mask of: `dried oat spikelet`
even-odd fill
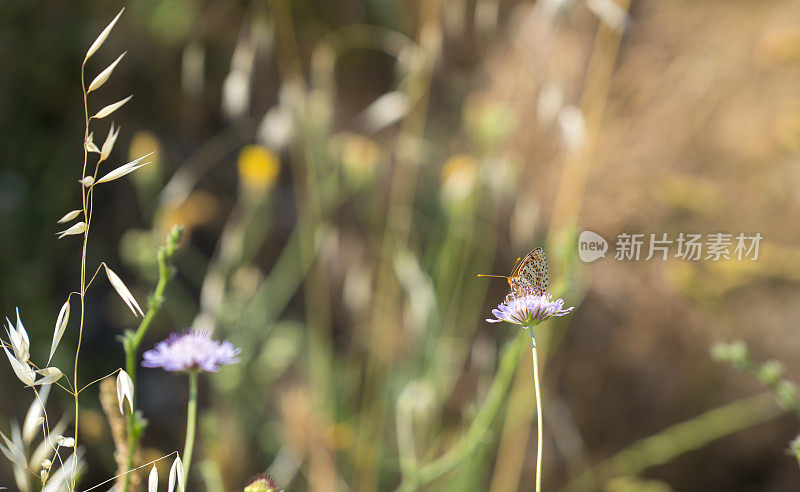
[[[115,17],[100,34],[95,40],[87,51],[85,56],[84,63],[95,53],[104,42],[108,36],[121,15],[125,10],[123,7]]]

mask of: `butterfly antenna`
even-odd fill
[[[504,278],[509,278],[506,276],[499,275],[483,274],[478,274],[475,276],[480,277],[487,277]]]

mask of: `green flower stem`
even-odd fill
[[[183,230],[182,226],[175,226],[168,235],[166,245],[158,251],[159,280],[153,293],[149,298],[148,309],[146,313],[135,332],[127,332],[123,341],[126,363],[126,371],[132,380],[134,388],[134,409],[137,392],[136,362],[139,347],[153,320],[163,304],[165,289],[173,273],[169,263],[177,249]],[[128,412],[127,425],[128,446],[125,472],[132,470],[134,466],[134,458],[145,424],[140,415],[135,412]],[[126,473],[123,485],[123,491],[128,492],[130,488],[131,473]]]
[[[197,405],[197,371],[196,369],[189,372],[189,399],[187,407],[187,425],[185,445],[182,459],[184,468],[183,473],[183,483],[186,485],[190,469],[195,436]]]
[[[637,476],[653,466],[662,465],[689,451],[701,448],[716,440],[742,430],[783,415],[785,411],[776,404],[770,392],[765,392],[715,408],[686,421],[674,425],[631,444],[615,455],[593,466],[562,489],[563,492],[594,490],[611,479],[622,476]]]
[[[534,381],[536,401],[537,425],[537,453],[536,476],[536,492],[541,492],[542,457],[543,438],[542,431],[542,407],[540,389],[540,384],[538,370],[538,364],[537,349],[535,340],[533,327],[527,328],[530,333],[532,351],[533,365]]]
[[[448,451],[444,455],[422,467],[418,472],[417,483],[421,485],[430,482],[453,469],[479,447],[483,443],[492,423],[502,407],[507,393],[526,345],[526,338],[521,332],[507,347],[502,356],[499,367],[485,400],[465,435]]]

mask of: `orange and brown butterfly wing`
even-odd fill
[[[531,288],[536,294],[540,295],[545,292],[548,284],[548,272],[547,261],[542,247],[537,247],[526,255],[515,267],[508,279],[512,292],[519,293],[525,288]]]
[[[522,286],[521,282],[523,282],[520,275],[521,271],[525,264],[529,259],[531,252],[530,252],[522,259],[518,258],[511,273],[507,278],[511,291],[511,292],[516,294],[520,292]]]

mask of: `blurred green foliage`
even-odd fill
[[[781,454],[797,425],[784,419],[729,436],[779,414],[746,387],[707,360],[709,339],[739,337],[772,350],[785,365],[754,363],[740,344],[715,349],[715,355],[754,375],[777,393],[784,408],[797,412],[790,380],[798,371],[793,333],[800,266],[797,231],[784,225],[796,217],[797,104],[798,9],[787,2],[732,5],[634,2],[628,12],[634,21],[623,36],[582,3],[495,1],[231,1],[141,0],[132,4],[90,69],[94,74],[127,49],[112,86],[97,92],[105,104],[133,93],[135,98],[114,119],[123,127],[112,162],[156,151],[154,164],[111,192],[100,190],[89,257],[118,265],[138,300],[146,298],[158,277],[157,249],[174,223],[186,225],[175,281],[165,291],[164,315],[155,321],[141,347],[188,326],[209,328],[243,348],[241,365],[225,368],[203,389],[195,488],[238,491],[249,476],[268,471],[290,490],[387,490],[400,486],[403,474],[419,472],[418,486],[427,490],[528,490],[535,460],[530,364],[515,332],[482,322],[507,288],[502,280],[475,279],[475,273],[504,273],[530,249],[543,244],[550,260],[553,292],[581,308],[569,319],[543,326],[538,338],[545,368],[545,488],[596,482],[608,490],[741,489],[800,483],[795,464]],[[54,239],[55,221],[79,199],[77,184],[83,126],[78,69],[87,45],[120,7],[106,3],[11,2],[0,2],[0,160],[0,314],[20,306],[37,360],[46,356],[57,309],[78,280],[79,243]],[[753,264],[669,261],[580,263],[574,243],[585,228],[611,238],[619,232],[762,232],[767,239],[761,259]],[[81,373],[96,377],[120,367],[124,355],[116,338],[132,326],[112,289],[98,282],[90,296]],[[143,439],[146,458],[180,446],[185,385],[157,371],[139,370],[139,402],[150,425]],[[113,469],[109,432],[92,391],[84,398],[89,472],[86,484],[106,479]],[[26,410],[27,400],[0,399],[0,427]],[[54,362],[66,367],[75,332],[68,331]],[[8,396],[21,391],[9,372],[0,372],[0,392]],[[52,414],[69,413],[70,401],[51,397]],[[0,485],[10,481],[7,468],[0,466]]]

